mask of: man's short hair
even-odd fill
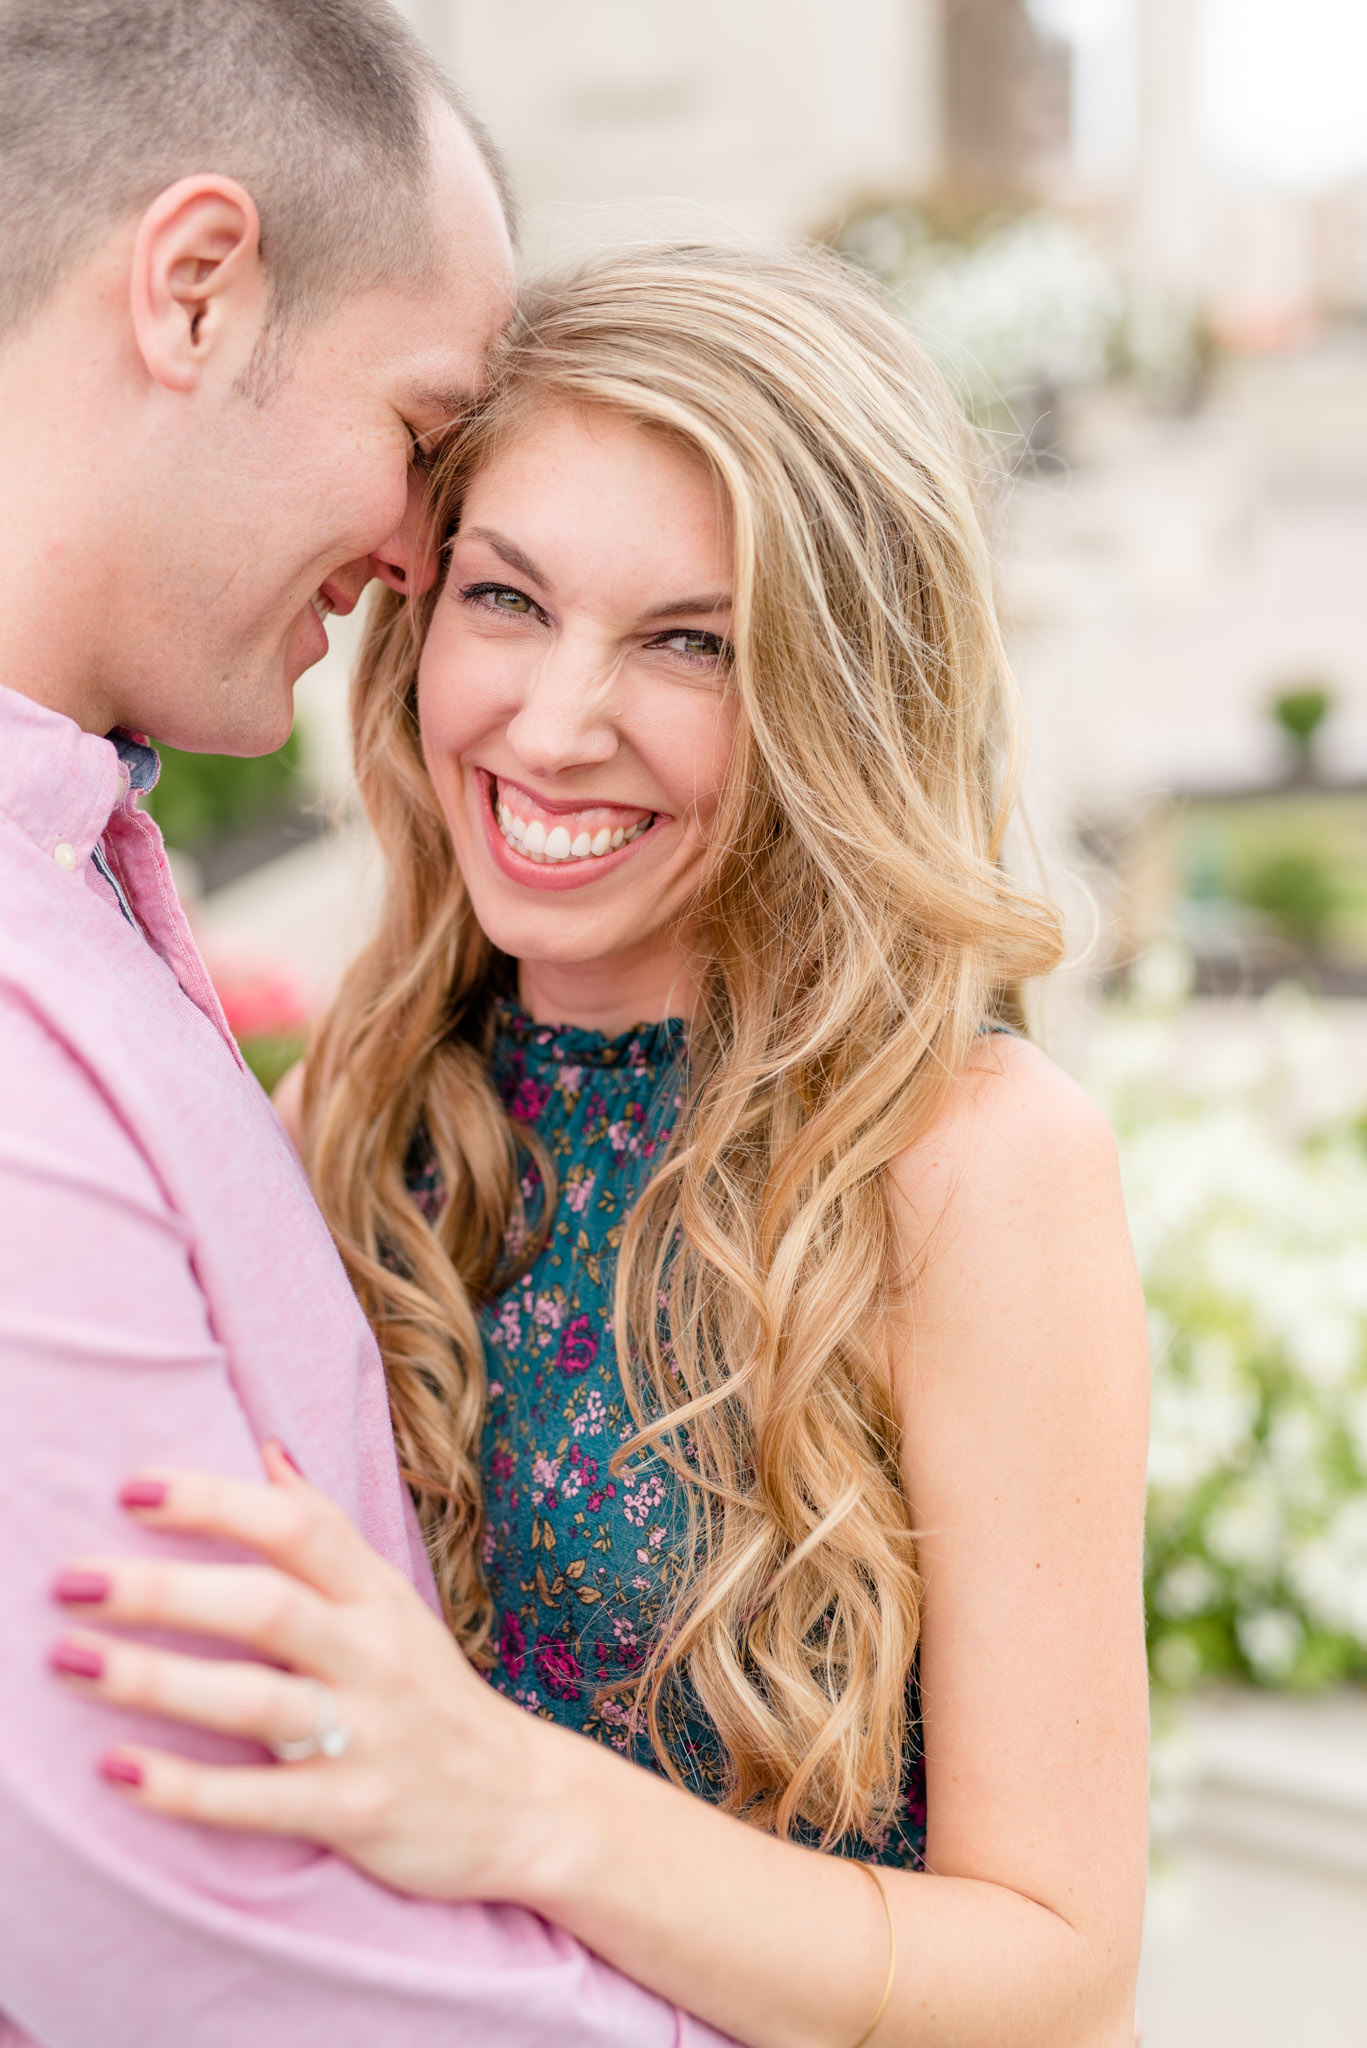
[[[270,325],[301,317],[355,290],[421,271],[430,257],[430,119],[434,103],[452,106],[470,130],[508,204],[497,156],[423,45],[387,0],[0,0],[0,338],[24,323],[122,220],[134,218],[167,186],[198,171],[231,175],[250,191],[261,214],[263,255],[271,281]]]

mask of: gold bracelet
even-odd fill
[[[859,1862],[856,1867],[863,1870],[874,1885],[882,1902],[887,1921],[889,1942],[889,1961],[887,1978],[878,2007],[870,2023],[854,2045],[854,2048],[865,2048],[880,2024],[887,2010],[893,1990],[896,1972],[896,1944],[895,1927],[891,1907],[882,1878],[874,1866]]]

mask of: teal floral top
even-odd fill
[[[546,1242],[527,1275],[485,1303],[481,1317],[489,1385],[481,1458],[486,1505],[484,1565],[495,1608],[493,1685],[523,1705],[658,1769],[649,1738],[630,1723],[631,1692],[605,1690],[636,1673],[685,1563],[686,1507],[667,1464],[647,1454],[614,1476],[611,1455],[633,1432],[610,1329],[614,1264],[628,1214],[671,1136],[683,1100],[685,1047],[681,1020],[641,1026],[612,1039],[591,1031],[537,1025],[512,1003],[499,1008],[491,1072],[509,1114],[535,1129],[558,1170],[559,1195]],[[922,1868],[925,1836],[924,1773],[913,1684],[913,1731],[896,1823],[881,1840],[842,1840],[839,1851],[888,1864]],[[696,1703],[680,1700],[668,1720],[671,1753],[686,1782],[703,1797],[720,1797],[722,1763],[717,1738]],[[439,1176],[430,1155],[418,1146],[409,1161],[409,1190],[430,1216],[441,1202]],[[537,1220],[545,1191],[534,1161],[524,1155],[522,1187],[529,1217]]]

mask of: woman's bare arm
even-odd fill
[[[907,1258],[920,1270],[911,1312],[893,1328],[895,1380],[905,1419],[907,1484],[924,1537],[927,1592],[923,1664],[931,1822],[929,1875],[882,1872],[898,1930],[898,1979],[876,2048],[1129,2048],[1144,1857],[1145,1709],[1139,1593],[1145,1378],[1143,1329],[1108,1132],[1083,1098],[1028,1047],[989,1049],[930,1140],[901,1166],[897,1196]],[[887,1928],[869,1880],[839,1859],[775,1841],[576,1734],[528,1716],[476,1679],[421,1603],[325,1519],[330,1510],[278,1467],[278,1489],[242,1489],[184,1476],[147,1520],[245,1537],[304,1582],[285,1598],[263,1571],[240,1597],[213,1567],[117,1565],[104,1618],[212,1628],[331,1683],[357,1739],[346,1758],[287,1770],[223,1771],[139,1748],[145,1783],[129,1795],[170,1814],[325,1839],[401,1889],[519,1901],[561,1924],[627,1973],[755,2048],[849,2048],[874,2015],[887,1965]],[[105,1696],[204,1721],[209,1700],[223,1723],[226,1668],[106,1639]],[[297,1735],[297,1681],[250,1666],[235,1727]]]

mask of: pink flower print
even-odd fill
[[[533,1497],[534,1504],[553,1504],[553,1491],[558,1477],[560,1466],[560,1459],[549,1459],[540,1454],[533,1463],[532,1476],[534,1486]]]
[[[580,1179],[568,1182],[563,1189],[563,1196],[567,1207],[575,1214],[582,1214],[588,1205],[595,1182],[595,1175],[589,1174]]]
[[[551,1297],[539,1296],[535,1300],[534,1319],[538,1327],[556,1329],[560,1327],[562,1316],[562,1309],[560,1304],[554,1301]]]
[[[510,1103],[510,1115],[516,1120],[534,1124],[549,1099],[550,1089],[528,1076],[524,1076],[519,1083]]]
[[[572,1429],[576,1438],[583,1435],[596,1436],[602,1434],[606,1418],[606,1407],[601,1393],[596,1389],[590,1389],[582,1411],[573,1418]],[[569,1329],[575,1328],[573,1322]]]
[[[552,1696],[567,1700],[579,1698],[583,1676],[582,1668],[567,1644],[559,1638],[538,1638],[534,1653],[535,1670]]]
[[[652,1548],[658,1548],[663,1542],[665,1532],[662,1527],[658,1526],[651,1530],[648,1541]]]
[[[619,1665],[632,1670],[641,1663],[644,1655],[637,1634],[624,1617],[620,1617],[613,1623],[613,1633],[615,1638]]]
[[[598,1339],[587,1314],[581,1314],[571,1319],[560,1341],[557,1362],[561,1370],[567,1374],[586,1373],[595,1363],[598,1352]]]
[[[636,1554],[638,1561],[647,1565],[650,1561],[650,1552],[645,1548],[638,1548]]]
[[[514,1351],[519,1347],[520,1323],[517,1303],[511,1299],[506,1299],[500,1308],[497,1319],[500,1336],[509,1349]]]
[[[499,1447],[491,1454],[490,1465],[491,1475],[496,1479],[502,1480],[511,1477],[515,1470],[516,1464],[515,1454],[506,1447]]]
[[[511,1679],[517,1679],[522,1673],[525,1663],[526,1647],[524,1631],[516,1615],[507,1611],[503,1617],[499,1640],[499,1652],[503,1666]]]
[[[589,1511],[596,1514],[602,1505],[603,1496],[601,1492],[595,1492],[588,1497],[586,1504]]]
[[[576,1065],[564,1065],[559,1069],[556,1085],[560,1090],[568,1095],[577,1095],[582,1084],[583,1068]]]
[[[663,1479],[657,1472],[646,1476],[635,1492],[624,1494],[623,1510],[629,1523],[638,1528],[643,1528],[652,1512],[662,1506],[665,1498],[665,1488]]]

